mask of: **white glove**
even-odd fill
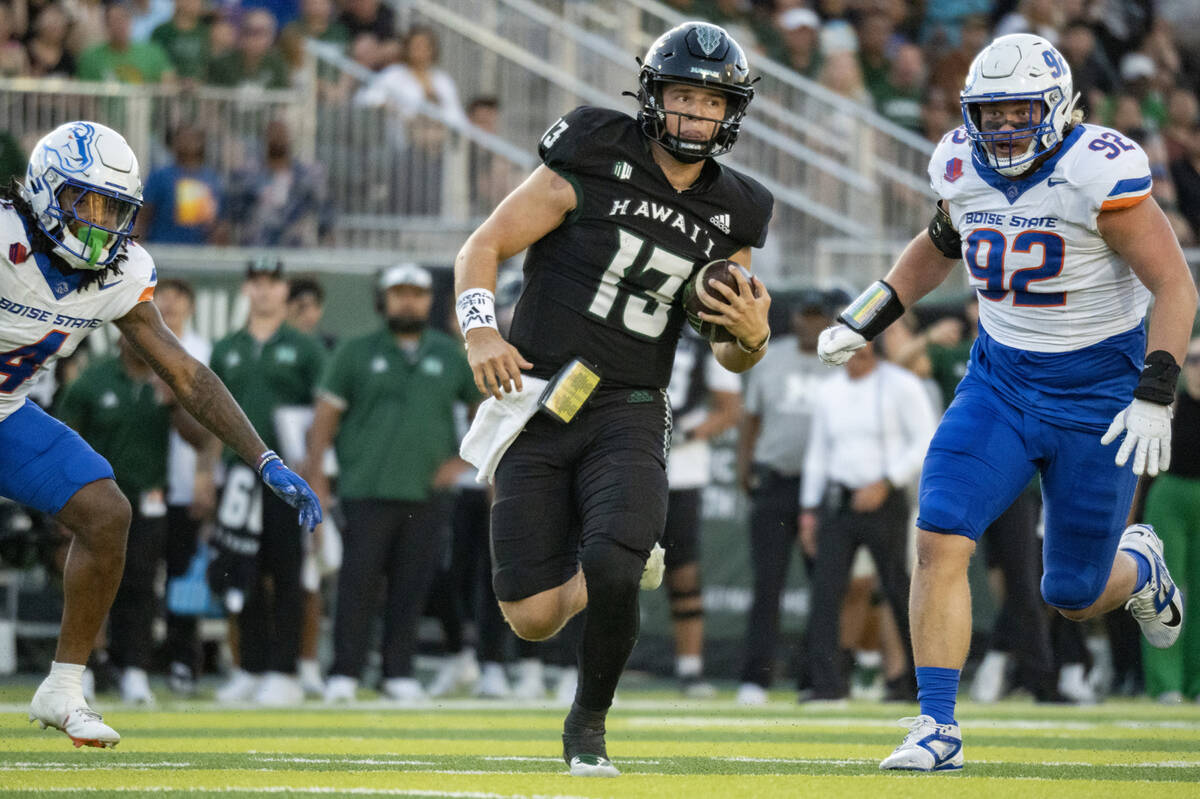
[[[1135,452],[1131,471],[1138,475],[1145,473],[1154,476],[1160,471],[1166,471],[1169,467],[1171,451],[1171,407],[1135,398],[1127,407],[1117,414],[1101,440],[1102,445],[1111,444],[1124,429],[1126,435],[1115,456],[1116,466],[1124,466],[1131,452]]]
[[[846,325],[839,323],[822,331],[819,337],[817,349],[818,355],[825,364],[834,366],[843,364],[851,358],[855,352],[866,345],[867,341],[863,336]]]

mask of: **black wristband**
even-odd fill
[[[904,313],[904,307],[893,288],[883,280],[878,280],[857,298],[838,316],[838,320],[870,341]]]
[[[1157,350],[1147,354],[1138,384],[1133,393],[1134,398],[1162,405],[1170,405],[1174,400],[1180,368],[1172,355],[1164,350]]]

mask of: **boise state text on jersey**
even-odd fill
[[[139,302],[151,299],[157,278],[153,261],[144,249],[130,242],[126,247],[127,257],[121,267],[121,274],[110,274],[100,283],[78,292],[78,275],[66,275],[52,265],[47,254],[30,252],[29,234],[19,214],[12,206],[0,204],[0,323],[0,420],[22,406],[38,370],[73,352],[91,331],[105,323],[122,317]]]
[[[746,246],[762,246],[774,203],[771,194],[758,183],[709,159],[695,186],[676,192],[653,159],[650,143],[633,118],[614,110],[580,106],[553,124],[538,145],[544,163],[574,185],[578,206],[560,226],[530,247],[524,265],[526,286],[515,310],[509,339],[534,366],[532,374],[546,378],[574,356],[597,365],[604,381],[614,384],[663,388],[668,384],[674,347],[684,318],[677,295],[696,268],[716,258],[727,258]]]

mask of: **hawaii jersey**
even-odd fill
[[[1123,259],[1101,239],[1096,220],[1101,211],[1130,207],[1150,196],[1152,181],[1147,156],[1135,142],[1108,128],[1081,123],[1068,134],[1058,151],[1031,174],[1011,181],[979,161],[962,126],[942,137],[929,164],[929,178],[961,238],[971,286],[979,293],[980,326],[995,341],[1018,350],[1048,353],[1080,350],[1141,325],[1150,295]]]
[[[544,163],[574,186],[578,205],[561,224],[529,248],[524,264],[525,285],[515,310],[508,340],[533,364],[532,375],[546,378],[574,356],[596,365],[607,384],[665,389],[684,316],[679,297],[681,288],[701,265],[718,258],[728,258],[746,246],[762,247],[773,205],[772,195],[754,180],[709,158],[694,186],[677,192],[652,157],[651,144],[635,119],[618,111],[585,106],[574,109],[550,127],[538,147]]]
[[[102,283],[93,284],[80,293],[77,289],[82,274],[63,274],[53,266],[47,254],[31,252],[29,237],[21,216],[9,205],[0,203],[0,420],[5,418],[23,405],[35,373],[58,358],[72,354],[88,334],[105,323],[122,317],[138,303],[151,299],[157,278],[153,261],[144,249],[131,242],[127,246],[127,256],[121,266],[122,274],[109,274]]]

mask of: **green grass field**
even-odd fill
[[[1164,707],[1144,701],[1112,701],[1090,708],[1042,706],[1016,700],[986,707],[961,704],[967,762],[964,772],[939,775],[881,773],[876,765],[904,736],[894,719],[915,713],[915,706],[854,702],[845,707],[805,708],[781,691],[766,708],[742,709],[729,699],[683,700],[665,691],[623,691],[609,718],[609,752],[624,775],[607,781],[570,778],[559,755],[562,709],[547,705],[532,708],[459,699],[408,710],[370,701],[351,708],[326,709],[317,702],[295,711],[231,710],[207,702],[165,703],[155,710],[129,710],[112,701],[98,703],[124,740],[115,750],[75,749],[63,734],[26,723],[25,705],[34,685],[0,688],[0,796],[7,798],[83,793],[120,798],[176,792],[196,796],[326,795],[481,798],[536,797],[643,797],[687,799],[796,796],[940,799],[944,797],[1072,798],[1200,797],[1200,705]]]

